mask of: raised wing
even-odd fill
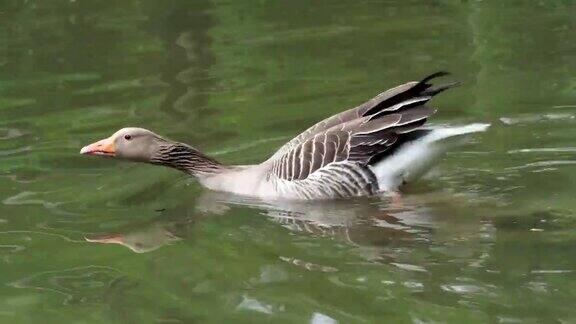
[[[396,113],[411,107],[423,105],[435,95],[459,83],[455,82],[436,86],[428,83],[432,79],[449,74],[445,72],[438,72],[429,76],[418,82],[409,82],[388,90],[361,105],[332,116],[317,123],[306,130],[288,142],[277,151],[271,158],[271,160],[282,158],[282,156],[296,147],[304,143],[317,135],[325,133],[332,127],[365,117],[371,117],[373,118]]]
[[[424,124],[427,118],[433,114],[434,110],[424,106],[420,106],[408,108],[398,112],[384,115],[372,115],[359,118],[333,126],[304,140],[299,144],[294,146],[273,161],[271,173],[284,180],[302,180],[307,178],[316,171],[332,163],[345,161],[354,164],[369,165],[394,145],[402,134],[408,133],[418,128]]]

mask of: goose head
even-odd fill
[[[161,146],[167,144],[169,141],[146,129],[134,127],[127,127],[119,130],[107,138],[98,141],[83,147],[80,151],[81,154],[109,157],[139,162],[150,162],[160,149]]]
[[[195,176],[216,173],[223,170],[223,166],[213,159],[203,154],[194,148],[182,143],[172,141],[164,138],[147,129],[135,127],[127,127],[119,130],[107,138],[98,141],[83,147],[80,151],[81,154],[107,157],[137,162],[142,162],[165,166],[173,168]]]

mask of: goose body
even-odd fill
[[[451,147],[464,135],[485,130],[488,124],[475,124],[459,127],[424,127],[426,120],[436,112],[425,104],[435,95],[457,84],[431,85],[429,81],[446,73],[439,72],[417,82],[409,82],[386,91],[361,105],[330,117],[312,126],[285,144],[272,156],[261,164],[242,166],[225,166],[185,144],[170,141],[142,128],[123,128],[108,138],[84,147],[80,153],[114,157],[172,167],[196,177],[202,185],[212,190],[228,192],[240,195],[271,199],[326,199],[376,195],[388,192],[394,192],[405,183],[417,180]]]

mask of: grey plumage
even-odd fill
[[[446,150],[438,143],[446,138],[485,130],[489,125],[476,124],[452,128],[427,129],[422,127],[436,111],[425,105],[433,96],[458,84],[454,83],[431,85],[430,80],[447,74],[440,72],[431,75],[418,82],[410,82],[386,91],[358,106],[330,117],[312,126],[281,147],[270,159],[259,164],[242,166],[226,166],[185,144],[167,140],[146,129],[135,127],[122,128],[109,137],[86,146],[79,151],[83,154],[104,156],[171,167],[194,176],[202,185],[213,190],[263,198],[318,199],[373,195],[386,191],[393,191],[407,181],[413,181],[423,174]]]
[[[433,86],[427,82],[434,78],[447,74],[440,71],[418,82],[409,82],[382,93],[361,105],[328,118],[314,125],[284,145],[270,160],[272,165],[268,176],[278,178],[278,185],[291,187],[303,196],[314,195],[341,197],[350,196],[371,195],[379,189],[374,175],[368,166],[379,161],[399,143],[403,143],[405,138],[413,138],[415,133],[435,111],[425,105],[433,96],[457,84],[453,83],[437,86]]]

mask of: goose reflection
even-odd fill
[[[463,237],[480,237],[477,232],[490,233],[485,227],[479,226],[478,222],[459,224],[457,230],[452,226],[450,232],[441,228],[445,226],[437,210],[433,211],[425,206],[425,201],[438,203],[447,198],[437,194],[419,194],[404,200],[402,205],[391,204],[388,198],[347,200],[326,202],[278,201],[265,201],[230,195],[225,193],[205,192],[195,203],[194,207],[185,212],[181,209],[166,212],[149,222],[128,227],[112,233],[106,233],[87,236],[86,241],[95,243],[120,244],[137,253],[153,252],[163,246],[176,243],[187,238],[196,222],[206,221],[210,218],[230,216],[233,208],[246,208],[251,209],[295,233],[333,238],[362,249],[362,256],[369,259],[383,259],[387,261],[397,261],[398,253],[388,253],[390,249],[401,247],[405,248],[421,243],[457,240]],[[455,203],[451,201],[449,209],[453,212]]]
[[[85,238],[87,242],[96,243],[115,244],[119,244],[124,246],[136,253],[144,253],[154,251],[161,247],[181,240],[181,238],[172,233],[168,226],[171,225],[160,221],[150,224],[146,224],[146,226],[138,226],[121,232],[101,235],[89,236]]]
[[[291,231],[316,235],[329,236],[346,240],[349,244],[360,245],[372,244],[374,240],[380,243],[402,238],[423,235],[429,231],[431,223],[425,213],[418,213],[408,205],[391,204],[391,200],[385,197],[379,199],[369,198],[361,198],[350,200],[324,201],[268,201],[228,195],[223,193],[208,192],[199,199],[197,208],[204,212],[221,214],[232,206],[241,206],[253,209]]]

